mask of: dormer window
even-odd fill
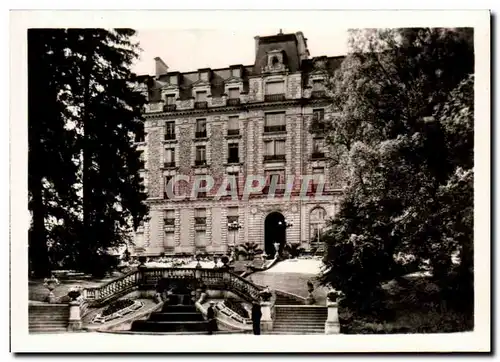
[[[208,68],[204,69],[200,69],[198,70],[199,76],[199,80],[203,82],[209,82],[210,80],[210,73],[212,71]]]
[[[235,77],[240,78],[241,76],[241,70],[239,69],[232,69],[232,71],[231,72],[233,77]]]
[[[166,102],[166,105],[174,105],[175,103],[175,94],[167,94],[165,98]]]
[[[230,99],[238,99],[240,95],[240,91],[239,88],[230,88],[228,91],[229,100]]]
[[[197,92],[196,93],[196,102],[203,102],[207,101],[207,92],[205,91],[199,91]]]
[[[169,84],[170,83],[172,85],[178,85],[178,77],[177,75],[174,75],[170,76]]]
[[[283,71],[286,69],[285,62],[286,64],[285,53],[281,50],[272,50],[267,53],[267,64],[264,68],[263,71],[273,72],[274,71]]]

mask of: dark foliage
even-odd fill
[[[380,284],[421,268],[429,268],[442,291],[446,287],[471,294],[473,242],[473,87],[474,55],[471,29],[415,29],[380,29],[354,33],[352,38],[355,51],[345,59],[340,69],[331,80],[332,107],[341,112],[327,122],[326,135],[332,147],[333,162],[345,168],[347,187],[340,211],[322,238],[326,243],[325,263],[330,267],[323,277],[323,283],[332,285],[347,296],[344,302],[366,314],[370,311],[379,312],[385,308]],[[460,256],[457,268],[451,261],[454,254]]]
[[[131,231],[137,228],[147,213],[144,189],[139,173],[140,166],[139,153],[131,141],[144,130],[141,111],[146,99],[136,88],[137,80],[130,68],[139,48],[130,39],[136,33],[129,29],[35,29],[28,32],[29,92],[29,205],[33,218],[30,234],[30,262],[36,275],[43,275],[54,266],[78,269],[87,272],[102,274],[107,268],[103,261],[110,248],[116,248],[126,243]]]

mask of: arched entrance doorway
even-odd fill
[[[285,219],[283,215],[279,212],[272,212],[266,217],[265,222],[265,253],[271,258],[275,257],[276,252],[276,248],[274,244],[279,243],[279,248],[281,251],[286,242],[286,232]]]

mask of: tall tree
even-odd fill
[[[29,231],[29,258],[31,271],[38,277],[48,276],[50,269],[48,243],[50,238],[51,228],[55,221],[65,217],[70,208],[74,207],[77,200],[75,184],[77,175],[77,165],[75,161],[75,131],[67,127],[68,110],[64,104],[64,93],[71,71],[60,66],[66,62],[66,36],[64,31],[49,29],[30,29],[27,34],[28,38],[28,175],[29,207],[32,217],[32,224]]]
[[[474,59],[471,29],[435,29],[401,29],[356,31],[351,34],[353,52],[346,57],[340,69],[331,80],[332,103],[342,113],[327,125],[327,137],[337,157],[335,161],[342,162],[348,171],[349,183],[339,215],[332,223],[324,238],[327,243],[325,262],[332,268],[323,276],[325,281],[344,291],[352,302],[368,302],[382,282],[408,272],[411,267],[422,267],[429,261],[436,278],[443,281],[452,269],[451,257],[453,252],[461,252],[461,260],[470,264],[470,258],[464,255],[472,249],[472,211],[473,117],[473,79],[469,76],[473,73]],[[451,210],[457,211],[461,207],[461,222],[451,223]]]
[[[66,131],[70,141],[68,146],[71,150],[71,167],[62,168],[58,170],[61,179],[78,197],[76,205],[70,204],[63,200],[55,200],[66,212],[59,216],[59,221],[49,235],[53,238],[50,243],[55,261],[63,258],[65,265],[101,275],[109,266],[108,250],[126,243],[131,231],[135,230],[148,211],[144,203],[146,196],[139,173],[140,164],[139,154],[132,142],[136,134],[141,133],[143,128],[141,110],[146,100],[141,94],[135,91],[136,77],[130,70],[132,63],[138,55],[138,45],[131,40],[136,31],[128,29],[59,29],[50,30],[60,38],[60,57],[54,58],[51,50],[43,49],[41,53],[52,56],[45,71],[46,77],[63,74],[60,90],[54,92],[59,96],[52,99],[51,109],[62,109],[61,122],[72,125]],[[41,240],[47,233],[41,224],[33,234]],[[56,153],[65,147],[56,140],[53,147]],[[41,87],[47,85],[48,80],[40,80]],[[29,142],[36,147],[36,139]],[[46,39],[40,39],[42,45]]]

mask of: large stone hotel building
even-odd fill
[[[255,62],[251,65],[232,65],[222,69],[200,69],[186,73],[172,72],[160,58],[156,58],[156,75],[145,76],[141,91],[148,95],[149,102],[145,109],[145,137],[136,139],[144,164],[142,172],[150,209],[149,217],[135,234],[134,254],[149,255],[192,254],[197,251],[220,254],[227,253],[233,246],[246,242],[257,242],[270,257],[275,254],[276,245],[299,244],[308,250],[320,241],[320,231],[326,219],[335,215],[342,188],[341,172],[326,162],[329,150],[325,147],[321,127],[311,128],[312,119],[325,120],[334,115],[327,102],[324,89],[325,70],[332,70],[339,67],[342,57],[310,57],[306,39],[302,33],[255,37]],[[255,176],[275,182],[275,192],[269,192],[269,182],[260,190],[245,197],[244,190],[248,179]],[[196,176],[211,176],[216,181],[213,188],[193,196],[190,188]],[[230,183],[227,189],[237,193],[237,197],[216,195],[219,186],[226,180],[236,176],[237,184]],[[287,190],[288,185],[305,184],[300,179],[306,175],[313,175],[314,180],[306,184],[306,194]],[[316,176],[323,177],[326,182],[321,198],[315,192],[317,185]],[[202,188],[210,183],[203,181]],[[174,183],[180,177],[185,179]],[[256,186],[252,180],[249,185]]]

